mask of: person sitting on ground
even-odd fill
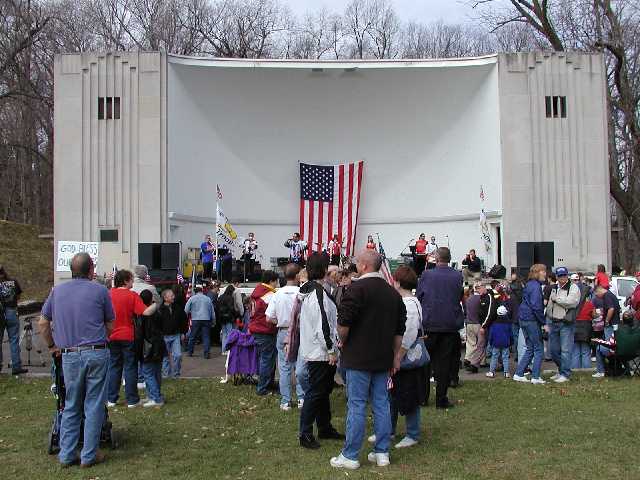
[[[288,331],[295,301],[299,291],[298,280],[299,266],[292,263],[286,266],[284,270],[286,285],[278,290],[267,307],[266,311],[267,321],[276,325],[278,330],[276,347],[278,354],[279,383],[281,399],[280,404],[280,409],[288,412],[291,408],[292,369],[296,375],[296,392],[299,409],[303,406],[305,393],[301,381],[305,375],[303,361],[293,362],[287,361],[285,348]]]
[[[374,250],[365,250],[356,256],[356,264],[360,277],[345,293],[338,312],[338,331],[342,345],[342,365],[346,371],[347,406],[346,439],[341,453],[336,457],[331,458],[330,463],[335,468],[355,469],[359,467],[358,457],[365,436],[367,403],[371,403],[376,439],[373,451],[368,454],[368,460],[380,467],[390,465],[389,454],[391,435],[391,424],[389,400],[387,389],[390,374],[395,374],[399,369],[401,358],[399,354],[407,318],[406,308],[400,294],[388,284],[380,271],[383,257]]]
[[[140,358],[148,399],[143,403],[143,407],[147,408],[152,407],[160,407],[164,405],[164,398],[161,392],[162,362],[167,353],[162,331],[161,319],[156,311],[150,315],[144,315],[142,318],[142,326],[143,338]],[[153,302],[153,298],[152,293],[148,290],[143,290],[140,294],[141,299],[145,305],[150,306]]]
[[[397,449],[409,447],[416,445],[420,438],[420,407],[426,393],[427,383],[424,367],[409,369],[400,369],[392,378],[393,386],[390,391],[390,407],[392,430],[392,436],[395,436],[399,414],[405,416],[406,434],[400,442],[395,445]],[[405,325],[405,332],[402,338],[402,344],[398,354],[402,360],[412,348],[422,332],[422,307],[412,292],[416,288],[418,279],[414,270],[407,266],[403,265],[396,270],[393,275],[395,287],[404,302],[407,317]],[[374,444],[376,439],[374,435],[369,439]]]
[[[181,364],[182,350],[181,343],[188,329],[188,318],[184,311],[184,307],[177,304],[175,292],[170,289],[166,289],[161,294],[163,302],[159,309],[159,314],[162,332],[166,348],[168,355],[163,358],[162,374],[166,378],[170,377],[177,378],[181,375]]]
[[[201,334],[203,342],[203,357],[210,360],[210,334],[212,326],[215,322],[215,314],[213,304],[210,298],[204,295],[201,286],[196,285],[195,290],[195,295],[191,296],[187,302],[184,309],[186,314],[191,314],[191,329],[187,349],[189,356],[193,356],[196,338]]]
[[[314,253],[307,260],[306,271],[309,280],[300,287],[298,298],[301,303],[299,312],[300,338],[299,353],[306,363],[308,375],[308,387],[305,393],[304,401],[300,415],[299,440],[301,447],[317,450],[320,446],[313,433],[313,424],[317,425],[319,439],[343,439],[344,435],[337,432],[331,422],[330,396],[333,389],[338,355],[338,347],[336,325],[336,309],[335,305],[320,283],[325,276],[328,262],[324,256]]]
[[[133,274],[127,270],[119,270],[114,276],[114,287],[109,291],[116,317],[113,331],[109,338],[110,360],[108,378],[107,406],[112,407],[116,405],[119,395],[121,381],[124,373],[125,385],[125,395],[128,408],[134,408],[140,405],[140,399],[137,388],[138,378],[138,359],[135,351],[134,336],[134,316],[149,315],[155,313],[157,307],[155,303],[148,306],[143,303],[139,295],[132,291],[133,281]]]

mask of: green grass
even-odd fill
[[[8,274],[19,282],[23,290],[21,300],[32,300],[41,301],[45,300],[53,284],[53,258],[54,254],[52,241],[38,238],[40,231],[36,226],[0,221],[0,265],[4,266]]]
[[[339,452],[340,443],[324,441],[320,451],[306,451],[297,446],[297,409],[287,413],[279,411],[276,397],[258,398],[251,387],[222,386],[213,380],[188,380],[167,382],[164,388],[168,403],[163,409],[130,411],[118,408],[110,414],[122,445],[117,451],[106,450],[107,462],[90,470],[60,470],[55,458],[46,454],[45,445],[54,405],[47,380],[17,379],[1,376],[0,381],[0,455],[3,479],[55,478],[148,479],[188,478],[193,479],[371,479],[580,479],[585,478],[640,479],[640,464],[637,453],[640,424],[639,406],[640,380],[633,379],[593,381],[590,377],[580,377],[563,387],[520,385],[508,381],[468,382],[452,394],[462,404],[448,412],[436,411],[432,406],[422,410],[423,442],[414,448],[392,453],[392,465],[384,470],[369,466],[366,461],[366,445],[361,455],[362,467],[356,472],[333,471],[328,459]],[[345,396],[340,389],[332,397],[335,427],[344,430]]]

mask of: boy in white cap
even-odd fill
[[[509,379],[510,375],[509,355],[510,353],[512,322],[511,317],[511,313],[505,305],[498,306],[496,320],[489,327],[488,343],[491,353],[490,370],[486,374],[487,377],[494,378],[499,358],[502,358],[504,377]]]

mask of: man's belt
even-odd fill
[[[106,344],[99,344],[97,345],[90,345],[74,347],[65,348],[61,349],[62,354],[63,353],[69,353],[85,351],[92,350],[96,350],[108,348]]]

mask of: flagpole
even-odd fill
[[[220,193],[219,185],[217,185],[216,198],[216,213],[215,236],[215,250],[216,272],[216,280],[219,280],[219,274],[218,269],[219,269],[218,246],[218,216]]]

